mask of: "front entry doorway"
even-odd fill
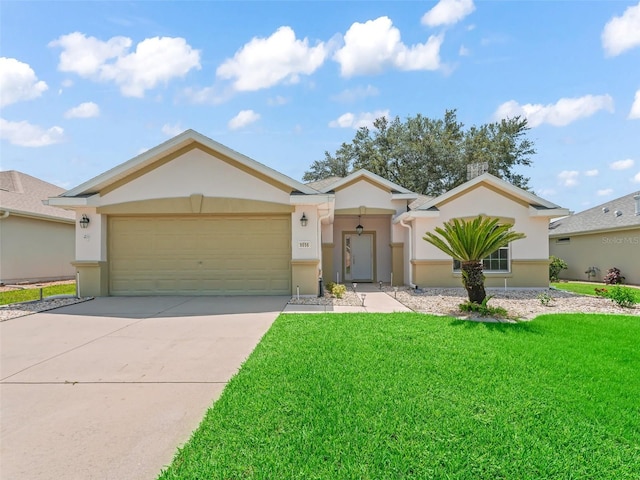
[[[374,282],[373,268],[374,262],[374,234],[360,234],[362,235],[352,234],[346,234],[344,238],[344,264],[345,280],[355,282]]]

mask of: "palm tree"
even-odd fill
[[[448,255],[461,262],[462,282],[467,291],[470,302],[481,304],[486,297],[482,260],[500,248],[506,246],[511,242],[525,237],[525,234],[509,231],[514,225],[506,224],[498,224],[500,220],[479,216],[472,220],[453,219],[444,224],[444,228],[436,226],[435,231],[439,236],[431,232],[427,232],[423,239],[437,247]]]

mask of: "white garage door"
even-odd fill
[[[291,233],[290,215],[271,215],[273,216],[212,217],[109,217],[109,237],[110,295],[287,295],[291,293],[290,244]]]

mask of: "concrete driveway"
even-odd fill
[[[155,479],[163,467],[170,463],[178,446],[186,442],[206,412],[285,306],[289,297],[106,297],[48,312],[18,318],[0,323],[0,479]]]

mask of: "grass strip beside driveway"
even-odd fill
[[[640,349],[640,322],[637,317],[596,315],[551,315],[516,324],[484,324],[418,314],[281,315],[209,412],[189,442],[179,451],[170,467],[159,476],[163,479],[291,479],[381,479],[385,478],[526,479],[554,478],[635,479],[640,471]]]
[[[4,292],[0,292],[0,305],[4,305],[22,302],[37,300],[40,298],[40,288],[27,288],[23,289],[9,290]],[[43,288],[43,296],[44,298],[55,295],[76,295],[76,286],[74,282],[73,284],[63,284],[48,286]]]

